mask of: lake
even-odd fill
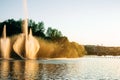
[[[105,56],[107,57],[101,56],[85,56],[85,57],[73,59],[50,59],[32,60],[0,60],[0,80],[119,80],[120,78],[120,57],[118,56],[115,57],[111,56]]]

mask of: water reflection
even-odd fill
[[[55,80],[53,79],[58,80],[56,79],[60,80],[58,79],[62,80],[60,79],[65,80],[69,79],[73,80],[72,79],[74,76],[75,78],[78,71],[79,68],[74,64],[67,64],[63,63],[59,64],[47,63],[47,64],[43,62],[44,63],[41,63],[37,60],[14,60],[16,61],[12,60],[12,61],[7,60],[3,60],[1,61],[0,62],[0,77],[1,75],[0,79],[3,80],[3,79],[6,80],[8,79],[13,80],[50,80],[48,79]]]
[[[46,79],[44,80],[49,79],[63,80],[73,80],[78,78],[80,76],[76,75],[80,73],[79,70],[79,68],[74,64],[49,64],[45,65],[41,65],[45,67],[42,68],[44,69],[40,71],[43,71],[42,75],[43,73],[42,78],[43,80]]]
[[[18,60],[13,62],[13,65],[12,65],[12,71],[11,71],[13,75],[12,76],[12,78],[17,80],[21,80],[24,79],[24,63],[21,61]],[[12,64],[12,63],[11,63]],[[13,72],[12,71],[13,71]]]
[[[36,60],[26,60],[25,63],[25,73],[24,71],[25,76],[25,80],[31,80],[38,79],[39,73],[39,65]]]
[[[3,60],[0,65],[0,74],[1,72],[0,76],[2,76],[0,78],[5,79],[7,80],[10,76],[9,77],[10,69],[10,62],[7,60]]]
[[[95,57],[93,58],[89,57],[85,57],[77,60],[43,60],[0,60],[0,80],[119,80],[120,78],[120,58],[107,58]]]

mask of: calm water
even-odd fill
[[[47,60],[0,60],[0,80],[120,80],[120,57],[110,57],[112,56],[104,57],[87,56],[79,59],[71,59],[55,60],[51,59]]]

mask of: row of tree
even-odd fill
[[[120,47],[108,47],[96,45],[85,45],[85,48],[87,52],[87,55],[100,55],[98,56],[105,55],[120,55]]]
[[[33,35],[38,36],[44,38],[50,39],[55,38],[62,37],[62,35],[61,31],[58,30],[51,27],[48,27],[47,31],[45,31],[45,29],[44,22],[40,22],[36,23],[36,22],[30,19],[28,19],[28,32],[31,27],[33,34]],[[5,24],[6,26],[6,28],[7,36],[11,36],[17,34],[22,33],[22,24],[23,20],[22,19],[16,20],[12,19],[8,19],[8,20],[3,21],[5,22],[0,22],[0,35],[2,35],[3,27]]]

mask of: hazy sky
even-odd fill
[[[120,0],[28,0],[28,17],[36,21],[43,21],[45,24],[45,28],[50,27],[56,28],[59,30],[66,36],[71,40],[69,41],[75,41],[82,44],[94,44],[112,46],[120,46]],[[23,12],[23,0],[0,0],[0,21],[3,21],[8,19],[13,18],[17,20],[24,17]]]

